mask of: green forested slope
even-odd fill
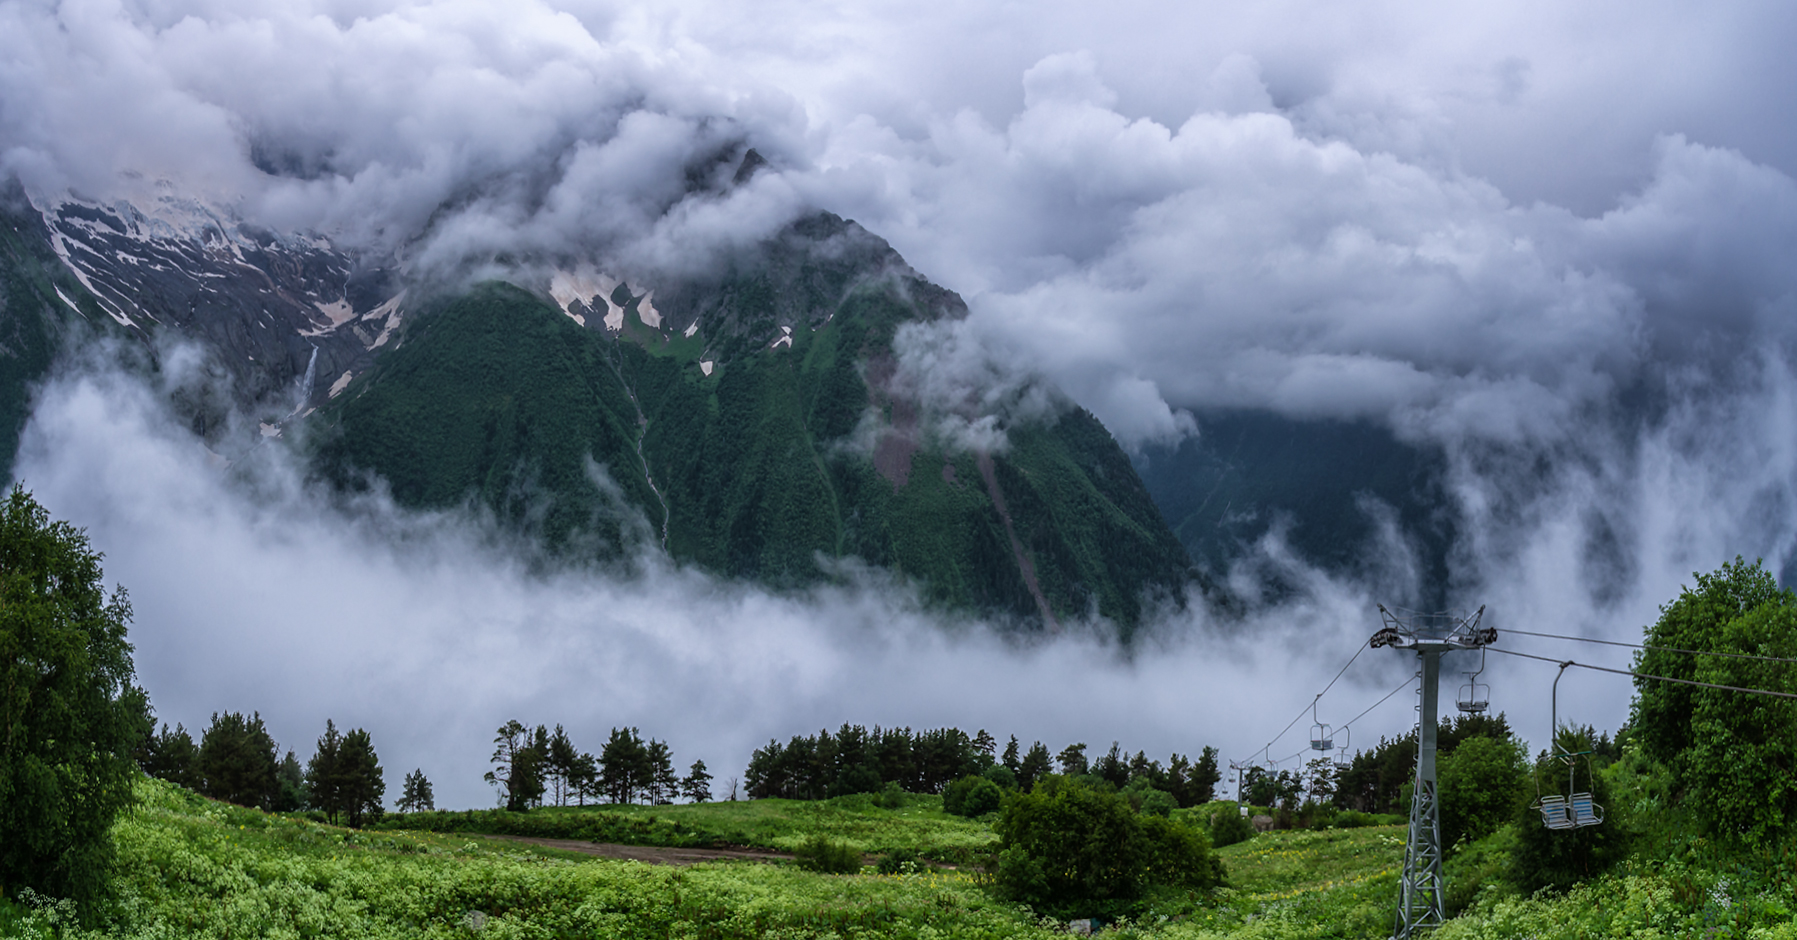
[[[897,405],[872,391],[864,377],[869,360],[887,356],[895,327],[920,315],[887,280],[856,284],[841,274],[842,298],[776,348],[745,340],[763,311],[736,311],[714,301],[693,337],[645,328],[632,298],[621,335],[581,326],[545,301],[515,286],[488,283],[423,313],[401,343],[321,411],[318,454],[325,473],[352,486],[369,472],[387,480],[402,505],[447,507],[470,497],[508,522],[536,533],[555,550],[593,558],[614,557],[638,539],[664,545],[674,557],[721,573],[780,586],[800,586],[826,576],[822,559],[852,556],[918,578],[933,601],[960,608],[1034,615],[1041,611],[1011,538],[1032,567],[1043,600],[1056,618],[1097,611],[1127,626],[1139,620],[1144,590],[1177,591],[1187,562],[1116,443],[1091,415],[1074,408],[1053,421],[1011,429],[1010,450],[988,456],[950,451],[919,433],[905,473],[882,473],[850,436],[870,405],[890,416]],[[728,283],[712,295],[769,302],[769,294]],[[589,459],[616,485],[611,495],[593,480]],[[993,496],[994,486],[1009,510],[1010,529]]]

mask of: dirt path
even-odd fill
[[[610,859],[639,861],[653,864],[684,865],[727,860],[772,862],[793,860],[793,854],[759,849],[718,849],[620,845],[585,841],[496,835],[486,835],[482,838],[498,839],[575,852]]]

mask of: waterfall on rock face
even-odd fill
[[[297,414],[305,407],[312,390],[316,372],[316,366],[318,355],[318,348],[313,346],[304,375],[298,381],[296,402],[293,411],[289,414]]]

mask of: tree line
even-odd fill
[[[353,828],[382,815],[387,783],[369,733],[360,727],[342,733],[329,718],[311,756],[303,766],[291,748],[282,756],[258,711],[247,718],[238,712],[214,713],[198,744],[181,724],[143,735],[133,753],[138,765],[146,773],[225,802],[277,812],[320,811],[332,825],[341,820]],[[420,769],[407,774],[399,806],[402,810],[434,809],[432,786]],[[154,728],[154,720],[146,716],[146,728]]]
[[[793,736],[785,745],[774,738],[753,753],[743,778],[748,798],[821,799],[858,793],[875,793],[891,787],[915,793],[945,793],[955,781],[985,776],[1004,788],[1028,792],[1058,766],[1062,775],[1088,778],[1112,789],[1145,788],[1167,793],[1180,808],[1211,801],[1219,778],[1216,748],[1204,747],[1196,761],[1174,752],[1166,766],[1138,751],[1132,756],[1116,742],[1095,760],[1088,759],[1084,742],[1070,745],[1053,757],[1039,740],[1025,750],[1013,734],[1000,754],[996,741],[984,728],[972,735],[953,727],[913,731],[909,728],[871,728],[845,723],[834,735],[827,728],[814,735]]]
[[[667,804],[680,797],[692,802],[707,802],[712,798],[709,773],[702,759],[694,762],[684,777],[676,775],[668,743],[651,738],[645,743],[636,727],[614,728],[597,756],[576,747],[560,723],[552,731],[540,723],[533,731],[514,718],[497,728],[490,769],[483,779],[496,788],[500,803],[511,811],[526,811],[549,802],[556,806],[585,805],[589,799],[597,802]],[[736,799],[733,789],[728,798]]]

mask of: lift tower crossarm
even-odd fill
[[[1482,647],[1497,640],[1496,629],[1480,626],[1485,607],[1469,615],[1452,612],[1426,614],[1404,611],[1399,614],[1380,604],[1382,627],[1370,639],[1370,646],[1415,651],[1421,662],[1421,701],[1419,705],[1418,755],[1404,866],[1400,881],[1400,895],[1393,940],[1406,940],[1422,930],[1440,926],[1444,916],[1436,758],[1440,663],[1442,653]]]

